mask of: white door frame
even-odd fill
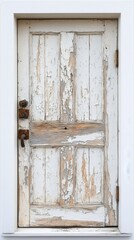
[[[119,213],[119,228],[116,234],[118,235],[122,233],[133,233],[133,222],[134,210],[133,206],[134,200],[134,189],[133,185],[134,181],[134,124],[134,93],[134,35],[134,13],[133,11],[134,5],[132,0],[122,0],[118,1],[114,0],[80,0],[75,3],[75,0],[60,0],[56,1],[52,0],[37,1],[39,0],[29,1],[22,1],[14,2],[11,1],[3,3],[1,10],[0,49],[0,68],[1,81],[0,96],[0,112],[1,129],[0,140],[1,170],[2,192],[1,190],[3,218],[3,233],[9,236],[20,234],[21,236],[29,234],[21,229],[18,233],[17,230],[17,19],[20,18],[100,18],[119,18],[119,24],[119,75],[119,144],[119,182],[120,190]],[[77,231],[70,231],[70,236],[78,236],[87,234],[87,236],[115,235],[107,230],[100,231],[96,233],[95,230],[88,229],[87,231],[77,229]],[[60,230],[51,231],[46,229],[41,234],[48,236],[52,235],[57,236],[62,235],[69,235]],[[34,234],[35,230],[30,230],[30,235]],[[36,231],[35,235],[40,235],[38,231]]]

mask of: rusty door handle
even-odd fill
[[[26,135],[24,134],[22,134],[21,137],[21,147],[23,147],[24,149],[25,145],[24,140],[26,139]]]
[[[24,141],[29,139],[29,130],[25,129],[19,129],[18,132],[18,138],[20,139],[21,143],[21,147],[24,148],[25,146],[25,142]]]

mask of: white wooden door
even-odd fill
[[[117,70],[115,62],[115,52],[117,48],[117,20],[18,20],[18,101],[25,99],[29,102],[26,108],[30,111],[28,119],[18,119],[18,129],[22,129],[29,130],[29,140],[24,140],[25,147],[20,146],[22,141],[18,140],[19,175],[18,192],[19,190],[18,227],[26,227],[77,226],[94,227],[117,226],[117,203],[116,198],[117,174]]]

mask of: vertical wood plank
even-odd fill
[[[102,36],[100,35],[91,35],[90,38],[90,120],[99,121],[99,120],[103,120],[103,69],[102,44]]]
[[[29,63],[29,43],[28,45],[29,37],[29,21],[27,21],[24,23],[20,21],[19,20],[18,35],[18,101],[22,100],[24,99],[29,100]]]
[[[104,156],[103,149],[95,148],[90,148],[90,187],[92,194],[90,196],[90,203],[94,203],[98,204],[103,202],[103,181],[104,171],[103,167],[104,161]]]
[[[115,197],[116,188],[117,182],[117,138],[118,134],[117,127],[117,98],[118,94],[117,89],[117,69],[115,65],[115,61],[114,57],[115,55],[115,51],[117,48],[117,21],[106,20],[105,23],[104,43],[104,71],[105,95],[105,136],[106,140],[105,149],[105,174],[104,176],[106,184],[105,185],[105,204],[107,212],[106,213],[106,225],[111,226],[116,226],[117,224],[117,203]]]
[[[25,141],[25,148],[22,148],[19,140],[18,148],[19,154],[18,152],[19,160],[19,182],[18,180],[19,188],[18,187],[19,195],[19,205],[18,209],[19,213],[18,222],[19,227],[28,227],[29,225],[29,156],[30,154],[29,141]],[[29,21],[25,21],[25,23],[24,23],[20,21],[19,23],[18,32],[18,101],[25,99],[29,102],[29,50]],[[28,128],[29,126],[29,120],[22,121],[24,120],[19,119],[18,124],[18,128]]]
[[[32,148],[30,165],[31,171],[31,176],[30,193],[30,200],[31,204],[41,204],[45,202],[45,190],[46,180],[45,157],[45,149],[41,148]]]
[[[44,113],[45,104],[44,93],[45,95],[44,88],[44,64],[45,44],[44,35],[32,35],[31,38],[31,62],[30,66],[31,78],[31,89],[30,93],[31,97],[31,120],[36,121],[44,120],[45,111]],[[31,154],[31,160],[30,165],[31,173],[30,194],[30,200],[31,204],[39,204],[44,203],[45,199],[45,150],[42,148],[33,148]]]
[[[30,178],[29,169],[29,160],[28,162],[29,156],[29,151],[30,153],[29,145],[29,141],[26,141],[25,146],[25,148],[22,148],[19,141],[19,160],[20,158],[19,165],[19,227],[23,226],[28,227],[29,225],[29,202],[30,198],[29,193],[29,176]]]
[[[31,77],[31,116],[32,120],[36,121],[37,120],[44,120],[44,110],[45,106],[44,93],[44,53],[44,36],[42,35],[34,35],[31,37],[32,39],[31,47],[32,45],[31,54]]]
[[[60,202],[61,206],[66,206],[70,207],[74,205],[74,190],[75,186],[74,185],[75,174],[74,169],[74,151],[75,151],[73,146],[66,147],[64,146],[62,147],[61,148],[61,198]]]
[[[59,63],[60,59],[59,55],[60,51],[60,39],[59,35],[55,35],[51,34],[45,36],[45,101],[46,105],[45,114],[45,119],[48,120],[59,120],[60,104],[60,86],[59,67]]]
[[[60,158],[59,149],[47,148],[46,151],[46,204],[51,205],[58,203],[59,203],[60,195]]]
[[[50,120],[59,120],[60,114],[60,97],[59,99],[60,91],[59,69],[59,63],[60,43],[60,39],[59,35],[56,35],[52,34],[50,35],[46,35],[45,38],[46,47],[45,48],[45,100],[46,104],[45,115],[45,120],[49,121]],[[46,151],[46,204],[54,204],[58,203],[59,199],[59,171],[60,167],[59,160],[60,158],[58,149],[47,148]]]
[[[89,43],[89,35],[76,35],[76,119],[79,120],[83,121],[85,120],[89,120],[90,102],[89,91],[90,87],[89,82],[90,60]]]
[[[60,63],[61,69],[61,121],[66,122],[72,122],[74,119],[74,72],[75,64],[74,45],[74,33],[68,33],[62,32],[61,35],[61,65]]]
[[[77,163],[76,172],[76,202],[80,204],[90,203],[90,192],[89,187],[90,177],[89,173],[90,169],[89,170],[90,164],[89,153],[89,149],[87,148],[79,148],[77,149],[76,160],[76,165]]]

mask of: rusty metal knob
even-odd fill
[[[19,106],[24,108],[27,107],[28,103],[28,101],[24,99],[24,100],[19,101]]]

